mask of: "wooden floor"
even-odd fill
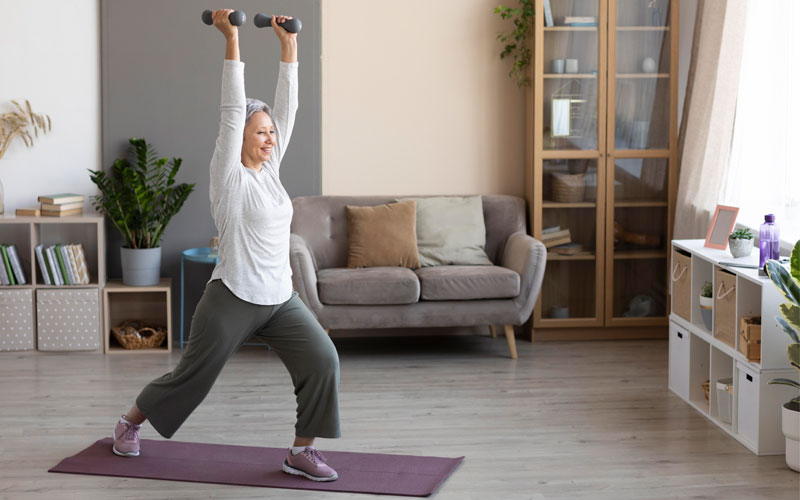
[[[519,360],[508,360],[505,338],[489,339],[487,335],[427,338],[337,339],[341,362],[340,401],[343,439],[318,441],[320,449],[467,457],[465,461],[434,495],[438,499],[726,499],[799,499],[800,476],[786,468],[783,457],[756,457],[667,390],[667,341],[629,341],[533,343],[518,341]],[[149,380],[172,369],[179,356],[141,356],[26,352],[0,354],[0,499],[151,499],[248,498],[315,499],[379,498],[374,496],[46,473],[48,468],[110,433],[115,421]],[[207,399],[174,436],[175,440],[265,446],[288,446],[293,433],[294,403],[289,376],[275,355],[259,348],[247,348],[233,357]],[[143,438],[161,439],[151,427],[144,426]]]

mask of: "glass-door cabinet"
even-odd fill
[[[668,258],[666,250],[671,234],[675,184],[677,69],[677,34],[672,22],[677,16],[677,0],[537,0],[533,46],[532,83],[528,96],[528,173],[526,177],[532,234],[548,247],[547,266],[540,296],[534,311],[534,328],[666,325],[668,312],[666,303]]]

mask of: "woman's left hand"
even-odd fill
[[[281,16],[271,15],[271,25],[282,45],[289,43],[295,43],[297,35],[296,33],[290,33],[280,26],[279,24],[293,18],[290,16]]]

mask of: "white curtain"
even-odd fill
[[[727,181],[722,190],[722,203],[740,207],[737,221],[749,227],[759,227],[765,214],[774,213],[784,241],[794,242],[800,239],[800,151],[797,147],[800,143],[800,30],[797,25],[800,14],[800,0],[771,0],[753,3],[748,12],[744,41],[741,74]]]
[[[704,238],[713,212],[720,198],[720,193],[725,183],[736,105],[744,31],[748,2],[741,0],[699,0],[684,111],[679,141],[681,162],[675,215],[674,238]],[[777,10],[760,5],[753,6],[771,12],[775,18]]]

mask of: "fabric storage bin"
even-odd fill
[[[38,349],[44,351],[73,351],[96,350],[101,347],[100,338],[99,295],[99,289],[79,289],[75,290],[55,289],[53,290],[37,290],[37,323]]]
[[[35,346],[34,324],[33,317],[33,289],[8,290],[3,288],[0,292],[0,351],[32,350]]]
[[[684,253],[678,250],[673,250],[672,257],[672,270],[671,274],[672,284],[672,311],[686,320],[691,321],[690,317],[692,292],[691,291],[691,256]]]
[[[735,347],[735,343],[737,332],[736,303],[736,276],[729,272],[718,267],[715,272],[716,278],[714,293],[714,305],[713,312],[714,316],[713,331],[713,336],[732,347]]]

